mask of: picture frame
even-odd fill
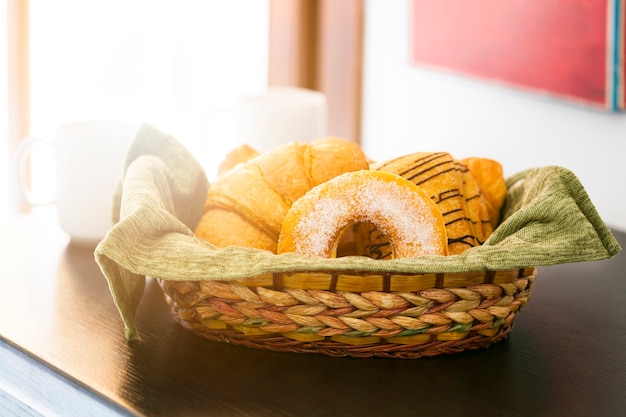
[[[623,111],[626,107],[625,99],[626,93],[624,63],[626,48],[624,40],[624,24],[626,13],[623,0],[531,0],[519,1],[477,0],[458,1],[450,0],[431,1],[427,0],[410,0],[410,65],[447,71],[532,92],[556,97],[609,111]]]

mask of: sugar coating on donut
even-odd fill
[[[314,188],[294,203],[286,216],[279,241],[279,253],[290,251],[311,256],[335,257],[340,236],[347,226],[357,223],[371,223],[388,236],[393,247],[394,257],[409,257],[430,254],[447,255],[447,239],[443,219],[437,207],[427,195],[416,186],[398,175],[377,171],[364,170],[343,174]]]

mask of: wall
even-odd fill
[[[605,222],[615,229],[626,231],[626,114],[613,114],[530,92],[450,73],[408,65],[408,1],[385,2],[381,0],[366,0],[365,18],[362,145],[371,158],[379,160],[412,152],[445,150],[459,158],[473,156],[489,157],[501,162],[507,176],[528,168],[550,165],[559,165],[568,168],[578,176]]]

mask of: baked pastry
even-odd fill
[[[304,255],[331,258],[336,256],[341,235],[354,224],[365,223],[373,225],[388,237],[393,258],[426,255],[447,255],[447,245],[446,230],[442,215],[438,208],[427,194],[414,184],[398,175],[381,171],[361,170],[340,175],[313,188],[291,206],[284,219],[276,253],[294,252]]]
[[[218,167],[217,176],[219,177],[223,175],[239,164],[244,163],[258,156],[259,152],[254,149],[246,144],[242,144],[227,153],[224,158],[221,162]]]
[[[462,159],[460,162],[468,168],[479,185],[487,207],[489,220],[492,228],[495,228],[499,222],[501,210],[506,196],[507,190],[506,180],[503,175],[503,169],[501,164],[494,160],[486,158],[478,158],[477,157]]]
[[[220,247],[234,245],[268,250],[275,253],[279,235],[284,217],[293,203],[313,187],[343,173],[369,168],[367,159],[360,147],[352,142],[332,137],[315,140],[309,144],[291,142],[264,153],[242,164],[236,166],[214,181],[209,190],[204,207],[205,212],[195,230],[197,236]]]
[[[450,254],[458,254],[472,247],[480,245],[486,240],[496,226],[506,190],[501,168],[497,162],[479,158],[465,159],[471,168],[444,152],[423,152],[403,156],[395,159],[372,165],[372,169],[395,173],[409,180],[424,190],[437,205],[443,216],[446,226]],[[388,256],[389,250],[385,250],[384,237],[369,229],[370,247],[375,247],[383,258]]]

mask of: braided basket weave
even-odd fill
[[[271,273],[234,281],[159,281],[175,319],[184,327],[205,338],[254,348],[285,352],[320,353],[332,356],[414,358],[456,353],[466,350],[486,347],[503,339],[511,332],[516,315],[527,302],[536,276],[535,267],[501,271],[483,271],[447,274],[403,274],[344,272]]]

